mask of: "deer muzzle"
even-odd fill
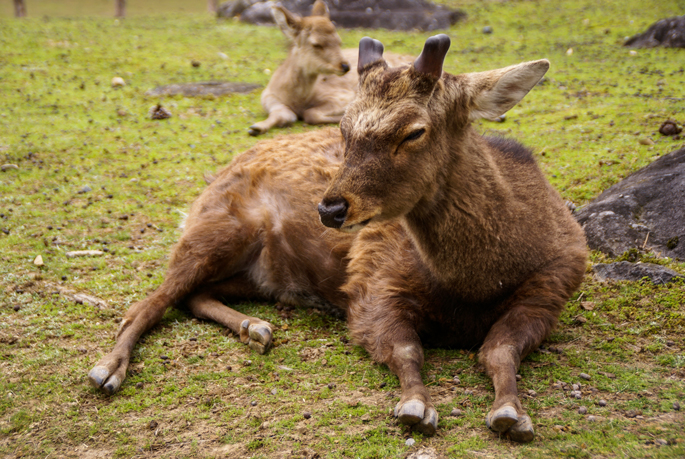
[[[347,212],[349,207],[348,203],[344,198],[340,197],[333,200],[324,199],[318,206],[318,210],[322,224],[328,227],[338,229],[343,225],[347,216]]]

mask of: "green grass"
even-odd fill
[[[173,309],[135,348],[127,379],[119,393],[109,398],[87,385],[87,371],[111,348],[120,317],[131,303],[159,286],[182,214],[204,187],[203,174],[217,170],[257,141],[246,135],[247,127],[264,117],[257,92],[214,98],[149,98],[144,92],[161,84],[218,80],[265,84],[287,50],[279,30],[213,19],[194,6],[193,13],[179,14],[181,1],[169,6],[176,13],[154,14],[130,4],[130,18],[88,17],[64,4],[70,13],[60,13],[49,2],[29,1],[29,19],[16,20],[0,9],[0,162],[19,166],[0,175],[0,239],[0,455],[11,457],[324,457],[398,457],[425,445],[449,457],[682,457],[685,453],[682,411],[673,411],[674,401],[685,405],[685,291],[682,281],[659,287],[646,283],[596,283],[589,274],[544,348],[523,361],[519,389],[537,431],[535,443],[515,445],[488,432],[483,421],[493,399],[492,384],[478,365],[473,350],[427,349],[423,375],[440,413],[439,435],[426,439],[399,426],[390,413],[399,396],[399,383],[387,368],[373,363],[364,350],[348,343],[345,323],[314,311],[299,308],[284,317],[270,304],[235,305],[278,326],[273,351],[265,356],[256,355],[220,327]],[[453,45],[445,65],[448,72],[480,71],[545,57],[553,63],[546,80],[508,114],[505,123],[478,122],[479,131],[514,136],[535,149],[541,168],[563,197],[581,206],[630,173],[684,144],[658,134],[660,123],[669,118],[685,123],[683,51],[674,49],[637,50],[635,55],[620,46],[624,37],[643,30],[655,20],[683,13],[683,1],[585,1],[450,2],[468,12],[468,20],[448,30]],[[352,47],[366,34],[381,40],[389,51],[417,55],[429,33],[353,30],[340,32],[345,46]],[[56,293],[59,284],[106,300],[108,308],[77,304]],[[581,401],[553,386],[557,381],[584,384]],[[66,250],[108,249],[101,258],[65,258]],[[153,121],[146,114],[159,101],[173,113],[171,120]],[[299,123],[288,129],[270,131],[265,137],[316,129]],[[685,273],[684,263],[654,257],[644,257]],[[86,13],[107,15],[111,6],[95,2]],[[126,87],[114,90],[109,82],[117,75],[127,80]],[[491,36],[480,33],[485,24],[494,27]],[[39,268],[32,261],[40,254],[46,264]],[[595,252],[593,262],[612,261]],[[413,448],[404,444],[410,434],[417,442]],[[463,411],[460,417],[449,416],[454,407]]]

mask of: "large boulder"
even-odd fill
[[[650,48],[659,46],[677,48],[685,48],[685,15],[671,18],[663,19],[651,25],[644,33],[638,34],[625,41],[624,46],[635,48]]]
[[[617,257],[630,249],[651,250],[657,256],[685,259],[685,147],[662,157],[608,189],[588,205],[576,212],[576,218],[584,229],[589,247],[594,250],[602,251],[612,257]]]
[[[430,31],[447,28],[467,16],[463,11],[451,9],[442,5],[437,5],[426,0],[327,0],[327,4],[329,8],[331,20],[339,27],[346,28],[382,28],[392,30],[413,30]],[[239,17],[241,21],[256,24],[274,24],[269,8],[277,2],[253,0],[234,0],[221,4],[217,13],[219,17],[228,18]],[[280,2],[286,9],[302,16],[309,16],[314,0],[281,0]]]

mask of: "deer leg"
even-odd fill
[[[266,120],[254,124],[248,129],[248,133],[252,136],[256,136],[265,133],[273,127],[286,127],[297,121],[298,117],[291,109],[284,105],[279,103],[268,110],[269,114]]]
[[[272,333],[275,327],[267,322],[257,318],[248,316],[225,305],[214,298],[216,291],[199,293],[188,299],[188,306],[191,313],[198,318],[214,321],[226,327],[239,336],[242,343],[246,344],[252,349],[261,354],[265,354],[270,348],[272,344]],[[221,296],[247,298],[261,297],[256,291],[247,291],[252,283],[244,276],[237,276],[219,287]],[[236,289],[240,291],[240,295],[236,295]]]
[[[314,125],[319,124],[330,124],[339,123],[342,117],[344,110],[339,107],[324,105],[325,106],[314,107],[303,112],[303,121],[308,124]]]
[[[486,425],[492,430],[509,435],[512,440],[519,442],[528,442],[534,439],[534,431],[532,423],[519,401],[516,380],[516,375],[521,361],[527,354],[536,349],[547,336],[556,324],[560,313],[571,294],[578,286],[582,278],[582,266],[566,262],[556,262],[543,273],[534,274],[515,292],[508,302],[509,306],[504,314],[497,320],[488,333],[480,350],[479,358],[493,382],[495,393],[495,400],[486,420]]]
[[[181,301],[209,279],[220,274],[227,275],[237,272],[247,262],[250,243],[248,236],[256,233],[223,212],[218,212],[199,219],[191,226],[187,227],[180,240],[174,248],[167,273],[161,286],[149,296],[141,301],[134,303],[126,313],[117,334],[114,349],[100,360],[89,373],[90,382],[110,395],[117,391],[125,378],[132,350],[139,337],[158,323],[169,306]]]

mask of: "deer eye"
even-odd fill
[[[323,50],[323,45],[319,44],[320,43],[316,43],[312,45],[314,49],[319,50]]]
[[[415,140],[419,138],[425,133],[425,129],[421,128],[416,130],[412,132],[403,139],[402,143],[403,143]]]

